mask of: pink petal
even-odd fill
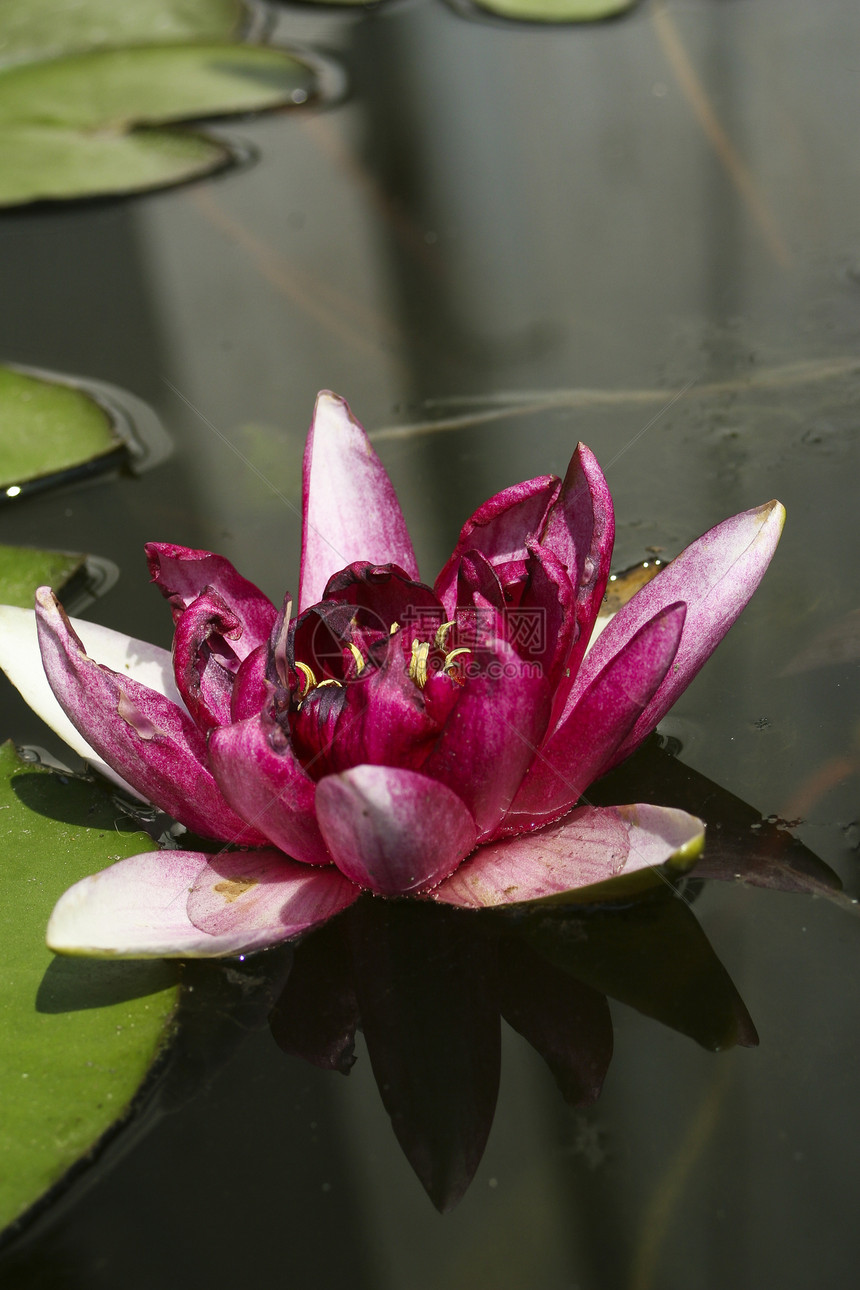
[[[772,502],[732,517],[704,534],[649,582],[615,616],[589,652],[577,678],[568,707],[580,697],[597,674],[655,612],[676,601],[687,602],[687,615],[679,648],[671,670],[612,759],[611,765],[623,759],[651,732],[706,661],[736,619],[756,589],[774,553],[784,524],[785,512],[779,501]]]
[[[319,393],[305,451],[303,486],[303,538],[299,601],[299,613],[322,599],[326,583],[335,572],[358,560],[380,565],[395,563],[411,577],[418,579],[417,562],[394,489],[365,432],[352,415],[347,402],[328,391]]]
[[[702,849],[705,828],[700,820],[679,810],[642,804],[607,808],[582,807],[561,820],[534,833],[484,845],[429,895],[438,902],[471,908],[483,908],[548,898],[611,899],[660,878],[654,871],[665,865],[676,872],[689,868]]]
[[[474,846],[476,834],[474,821],[462,801],[451,789],[414,771],[362,764],[339,775],[328,776],[316,786],[316,812],[322,834],[339,869],[356,884],[384,895],[400,895],[431,886],[447,876]]]
[[[161,694],[88,658],[76,633],[49,588],[40,588],[36,596],[39,643],[47,678],[63,711],[88,744],[144,797],[196,832],[232,841],[255,843],[266,840],[230,810],[205,763],[205,740],[185,712]]]
[[[467,675],[461,694],[449,716],[435,748],[422,766],[423,773],[448,785],[466,804],[478,825],[479,837],[495,830],[512,803],[519,786],[542,741],[549,715],[550,699],[547,683],[539,666],[527,663],[506,643],[500,641],[465,658],[468,665],[476,669],[476,675]]]
[[[12,606],[0,606],[0,666],[34,711],[55,733],[92,766],[135,797],[142,797],[126,780],[104,761],[71,723],[55,698],[46,676],[39,648],[35,611]],[[181,702],[174,680],[171,654],[166,650],[96,624],[74,618],[69,620],[82,641],[87,654],[103,660],[106,665],[122,675],[128,675],[176,703]]]
[[[297,935],[334,917],[358,898],[360,891],[334,867],[314,868],[294,862],[274,848],[242,852],[230,851],[211,857],[197,875],[187,901],[187,915],[195,927],[217,939],[227,936],[242,940],[243,951],[265,947]]]
[[[173,648],[173,658],[176,683],[186,707],[198,726],[204,733],[213,727],[228,723],[231,718],[231,701],[235,675],[239,667],[239,659],[232,649],[242,631],[238,618],[232,614],[223,599],[216,592],[208,591],[201,594],[177,619]]]
[[[609,573],[615,530],[613,505],[607,484],[596,458],[586,446],[580,443],[573,455],[558,498],[550,509],[540,543],[549,548],[567,569],[575,586],[576,594],[574,611],[576,626],[572,646],[566,660],[567,679],[563,678],[556,690],[553,721],[557,720],[586,650],[604,593]]]
[[[209,763],[227,801],[239,815],[270,841],[296,860],[312,864],[331,864],[331,859],[317,824],[314,812],[315,785],[295,755],[287,738],[276,723],[263,713],[212,732],[209,742]]]
[[[662,682],[675,657],[686,616],[686,605],[675,604],[661,611],[643,625],[592,682],[568,717],[541,749],[529,769],[502,828],[506,832],[539,826],[569,810],[609,761]]]
[[[461,557],[470,551],[479,551],[494,567],[523,562],[528,558],[526,539],[537,537],[543,526],[547,511],[559,488],[559,480],[554,476],[543,476],[507,488],[484,503],[464,525],[454,551],[436,580],[435,590],[451,615],[456,607],[457,581]]]
[[[260,644],[268,640],[277,612],[270,600],[252,583],[240,575],[226,558],[203,550],[195,550],[171,544],[150,542],[145,545],[152,580],[171,605],[175,621],[207,587],[214,590],[240,622],[242,631],[231,642],[238,659],[242,659]]]
[[[293,865],[274,851],[228,853],[216,859],[199,852],[164,850],[143,853],[126,859],[74,885],[59,899],[47,927],[48,948],[71,955],[141,958],[154,957],[213,957],[242,953],[288,938],[343,907],[355,891],[335,870],[315,871]],[[214,932],[205,931],[191,922],[187,910],[190,890],[215,878],[213,866],[224,859],[224,874],[217,877],[225,889],[212,893],[212,902],[246,910],[254,894],[253,883],[267,884],[266,901],[253,904],[270,921],[247,928],[239,911]],[[303,875],[334,875],[335,884],[302,884]],[[280,879],[279,904],[272,898],[271,876],[276,862]],[[235,891],[240,898],[230,904],[225,897]]]

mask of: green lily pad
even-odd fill
[[[615,17],[632,8],[637,0],[471,0],[475,7],[500,16],[523,21],[564,23],[597,21]]]
[[[159,1058],[172,1031],[179,990],[174,973],[165,963],[102,963],[54,958],[44,944],[45,925],[56,900],[71,883],[119,859],[153,847],[150,837],[134,829],[101,788],[22,761],[10,743],[0,746],[0,873],[3,895],[0,905],[0,1034],[0,1228],[16,1221],[69,1172],[99,1151],[108,1132],[128,1116],[142,1083]]]
[[[111,464],[126,453],[106,411],[84,392],[62,383],[49,381],[12,369],[0,367],[0,496],[11,498],[18,496],[37,480],[42,485],[69,472],[90,471],[95,463]]]
[[[239,34],[247,11],[240,0],[135,0],[131,3],[118,3],[112,0],[4,0],[0,38],[0,62],[5,63],[49,58],[65,52],[100,47],[202,40],[230,40]]]
[[[179,121],[267,109],[308,100],[315,87],[315,75],[308,65],[281,50],[242,45],[212,44],[98,50],[68,57],[0,69],[0,205],[140,190],[164,186],[208,173],[228,163],[233,155],[227,146],[198,133],[152,128]]]
[[[0,545],[0,603],[26,608],[32,608],[35,589],[39,586],[49,585],[58,593],[77,575],[82,573],[87,561],[82,554],[40,550],[31,548]]]

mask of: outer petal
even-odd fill
[[[623,759],[649,734],[699,670],[737,618],[756,589],[774,553],[784,524],[785,510],[779,502],[774,501],[728,519],[704,534],[648,583],[616,615],[589,652],[579,674],[571,698],[575,703],[596,675],[653,614],[673,602],[683,600],[689,606],[682,637],[672,669],[612,759],[611,765]]]
[[[676,654],[685,619],[686,605],[675,603],[644,624],[592,682],[566,720],[541,749],[529,769],[504,824],[504,831],[541,825],[569,810],[609,761],[662,682]]]
[[[36,713],[76,752],[96,769],[137,797],[142,797],[122,776],[106,763],[71,723],[55,697],[46,677],[39,648],[36,618],[34,611],[11,606],[0,606],[0,665]],[[101,659],[115,672],[129,676],[177,704],[181,701],[175,685],[171,656],[166,650],[104,627],[79,619],[70,619],[89,656]]]
[[[244,949],[262,948],[297,935],[314,926],[327,921],[358,899],[360,891],[334,867],[314,868],[298,864],[274,849],[244,852],[226,852],[210,858],[197,876],[187,902],[188,917],[195,926],[216,938],[244,936]]]
[[[299,600],[299,612],[322,599],[327,580],[340,569],[356,561],[397,565],[413,578],[418,579],[417,564],[405,522],[391,482],[360,424],[353,418],[347,402],[328,391],[319,393],[305,451],[303,486],[303,537]]]
[[[454,551],[436,580],[435,589],[450,615],[456,607],[457,578],[461,558],[467,551],[478,551],[495,567],[524,562],[529,558],[525,540],[538,536],[543,526],[548,508],[558,492],[559,480],[554,476],[543,476],[507,488],[484,503],[464,525]]]
[[[77,955],[139,958],[156,957],[213,957],[246,952],[298,934],[351,902],[357,893],[335,870],[315,871],[300,867],[274,851],[239,852],[212,859],[204,853],[163,850],[133,856],[72,886],[59,900],[48,924],[47,943],[56,952]],[[210,900],[233,911],[212,934],[193,924],[188,914],[189,891],[197,883],[202,906]],[[259,917],[250,923],[244,916],[252,904]],[[208,883],[214,884],[211,898],[203,894]]]
[[[668,864],[679,872],[690,867],[702,848],[704,837],[704,824],[684,811],[644,805],[604,808],[582,807],[558,822],[534,833],[484,845],[430,895],[434,900],[463,907],[481,908],[511,904],[551,897],[567,897],[577,900],[625,895],[628,886],[621,880]],[[617,893],[607,886],[614,879]]]
[[[240,661],[258,645],[267,641],[277,613],[274,605],[254,584],[240,575],[226,558],[206,551],[186,548],[172,544],[151,542],[145,548],[152,580],[170,603],[176,621],[185,609],[208,587],[214,590],[238,619],[242,630],[236,638],[231,637],[231,645]]]
[[[273,721],[264,715],[259,715],[213,731],[209,741],[209,763],[226,799],[239,815],[283,851],[300,861],[313,864],[332,864],[314,815],[315,785],[297,759],[285,735]]]
[[[358,885],[384,895],[401,895],[434,885],[449,874],[474,846],[476,834],[475,823],[460,798],[446,786],[413,771],[363,764],[341,774],[327,777],[317,785],[316,808],[320,828],[339,869]]]
[[[130,678],[100,665],[87,656],[80,641],[49,588],[40,588],[36,595],[39,643],[47,677],[62,709],[91,746],[141,794],[196,832],[228,840],[254,844],[267,840],[231,811],[205,764],[205,742],[186,712],[162,695]]]

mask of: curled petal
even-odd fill
[[[267,645],[260,645],[244,659],[236,674],[231,694],[231,718],[234,723],[259,713],[268,697],[267,668],[269,649]]]
[[[241,630],[231,643],[237,656],[241,660],[269,637],[277,612],[270,600],[252,583],[240,575],[229,561],[223,557],[203,550],[195,550],[171,544],[150,542],[145,545],[151,578],[171,605],[175,623],[180,616],[206,588],[214,590],[238,620]]]
[[[475,845],[475,822],[459,797],[451,789],[414,771],[362,764],[339,775],[328,776],[316,786],[316,812],[322,834],[339,869],[356,884],[386,896],[402,895],[432,886],[448,875]]]
[[[296,757],[286,736],[277,724],[263,713],[213,731],[209,741],[209,762],[216,779],[233,809],[257,831],[296,860],[312,864],[332,864],[314,815],[315,785]]]
[[[692,866],[705,840],[702,821],[682,811],[642,804],[607,808],[581,807],[556,823],[532,833],[484,845],[429,895],[438,902],[469,908],[484,908],[549,898],[586,899],[624,897],[628,891],[661,878],[657,871],[664,865],[679,873]]]
[[[201,594],[177,619],[173,650],[173,659],[176,682],[186,707],[203,733],[214,727],[228,723],[231,715],[231,701],[235,674],[240,662],[230,646],[242,632],[238,618],[231,613],[223,599],[216,592],[208,591]]]
[[[322,599],[326,584],[333,573],[358,560],[378,565],[396,564],[412,578],[418,578],[418,569],[407,527],[391,482],[360,424],[355,420],[346,401],[328,391],[319,393],[305,451],[303,479],[303,534],[299,600],[299,612]]]
[[[683,600],[688,606],[681,641],[671,670],[612,759],[612,766],[625,757],[650,733],[700,669],[742,611],[761,580],[779,541],[785,517],[784,507],[775,500],[731,518],[702,535],[648,583],[616,614],[586,657],[570,699],[575,703],[605,664],[620,651],[644,622],[670,603]]]
[[[526,544],[527,539],[537,537],[542,530],[548,509],[558,492],[559,480],[554,476],[543,476],[505,489],[484,503],[464,525],[454,551],[436,580],[435,589],[450,615],[455,607],[460,559],[467,551],[478,551],[497,569],[503,584],[518,571],[523,578],[528,554]]]
[[[34,711],[52,730],[93,767],[137,798],[142,796],[119,773],[109,766],[72,724],[55,697],[46,676],[40,653],[35,611],[12,606],[0,606],[0,665]],[[178,705],[181,701],[175,684],[170,653],[161,648],[87,621],[74,618],[69,620],[89,656],[101,659],[116,673],[129,676]]]
[[[67,717],[96,752],[144,797],[193,830],[205,836],[255,844],[266,838],[246,825],[228,806],[205,763],[206,752],[203,737],[186,713],[168,698],[130,678],[100,665],[87,656],[81,642],[49,588],[40,588],[36,596],[39,645],[50,686]]]
[[[686,606],[678,603],[659,612],[645,623],[594,679],[564,723],[549,737],[530,767],[505,821],[504,831],[532,829],[568,811],[609,762],[663,680],[676,655],[686,615]]]

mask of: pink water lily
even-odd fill
[[[176,629],[172,654],[68,618],[46,587],[37,592],[36,621],[48,692],[24,644],[33,627],[23,611],[4,610],[0,625],[0,662],[43,716],[68,720],[87,755],[194,832],[244,849],[147,851],[71,887],[54,910],[47,937],[53,949],[79,954],[218,955],[245,952],[297,935],[350,905],[363,890],[478,908],[546,898],[580,898],[669,862],[689,865],[702,845],[703,824],[680,810],[642,805],[598,809],[579,803],[589,784],[640,744],[701,667],[757,587],[779,539],[785,512],[777,501],[735,516],[700,537],[631,600],[591,643],[609,569],[614,527],[610,495],[595,457],[579,444],[563,480],[548,475],[507,488],[477,509],[432,588],[423,582],[392,483],[344,400],[324,391],[317,402],[304,459],[302,563],[296,613],[289,600],[279,609],[219,555],[155,542],[146,548],[153,580],[171,605]]]

